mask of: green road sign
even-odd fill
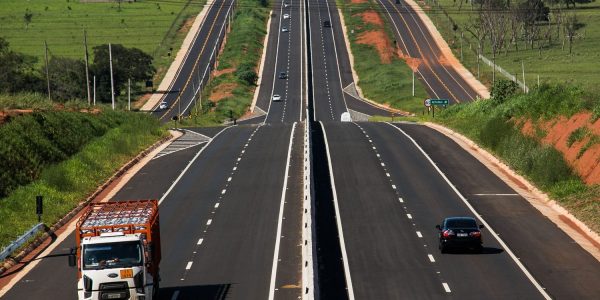
[[[447,99],[428,99],[431,101],[429,101],[431,105],[445,106],[449,105],[449,100]]]

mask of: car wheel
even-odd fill
[[[439,248],[441,252],[442,253],[446,253],[447,251],[446,247],[440,243]]]

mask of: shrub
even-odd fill
[[[497,80],[492,88],[491,93],[492,101],[496,104],[502,104],[506,99],[515,95],[518,89],[518,86],[516,82],[509,80]]]

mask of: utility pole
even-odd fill
[[[96,77],[94,74],[93,79],[93,104],[95,107],[96,103]]]
[[[89,106],[91,103],[90,87],[89,78],[89,58],[87,44],[87,36],[85,28],[83,31],[84,35],[84,39],[85,57],[85,63],[86,81],[87,97]]]
[[[524,66],[524,62],[522,59],[522,69],[523,85],[523,90],[526,94],[527,90],[525,78],[525,71]]]
[[[115,108],[114,87],[113,73],[112,58],[112,52],[111,45],[109,42],[109,59],[110,69],[111,87],[111,91],[112,107],[113,111]]]
[[[460,47],[461,63],[463,60],[463,44],[464,32],[461,31],[461,42]]]
[[[48,42],[44,41],[45,49],[45,63],[46,71],[47,83],[48,99],[51,100],[51,94],[49,77],[48,58],[48,48],[47,43]]]
[[[131,91],[130,86],[131,88],[131,82],[129,78],[128,81],[128,109],[130,112],[131,108]]]
[[[412,95],[414,98],[415,94],[415,73],[413,70],[412,75]]]

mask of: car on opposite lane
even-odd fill
[[[159,104],[159,110],[164,110],[168,108],[168,106],[167,102],[163,101]]]
[[[436,225],[436,227],[439,231],[439,248],[442,253],[446,253],[449,248],[460,249],[473,249],[479,252],[481,252],[483,248],[482,243],[481,229],[485,227],[482,225],[477,225],[475,218],[469,217],[448,217],[443,220],[442,225]]]
[[[276,102],[281,101],[281,96],[278,94],[274,94],[272,97],[272,101]]]
[[[283,15],[283,19],[289,19],[290,17],[290,15],[286,13],[286,14]]]
[[[289,29],[286,27],[282,27],[282,32],[289,32]]]

